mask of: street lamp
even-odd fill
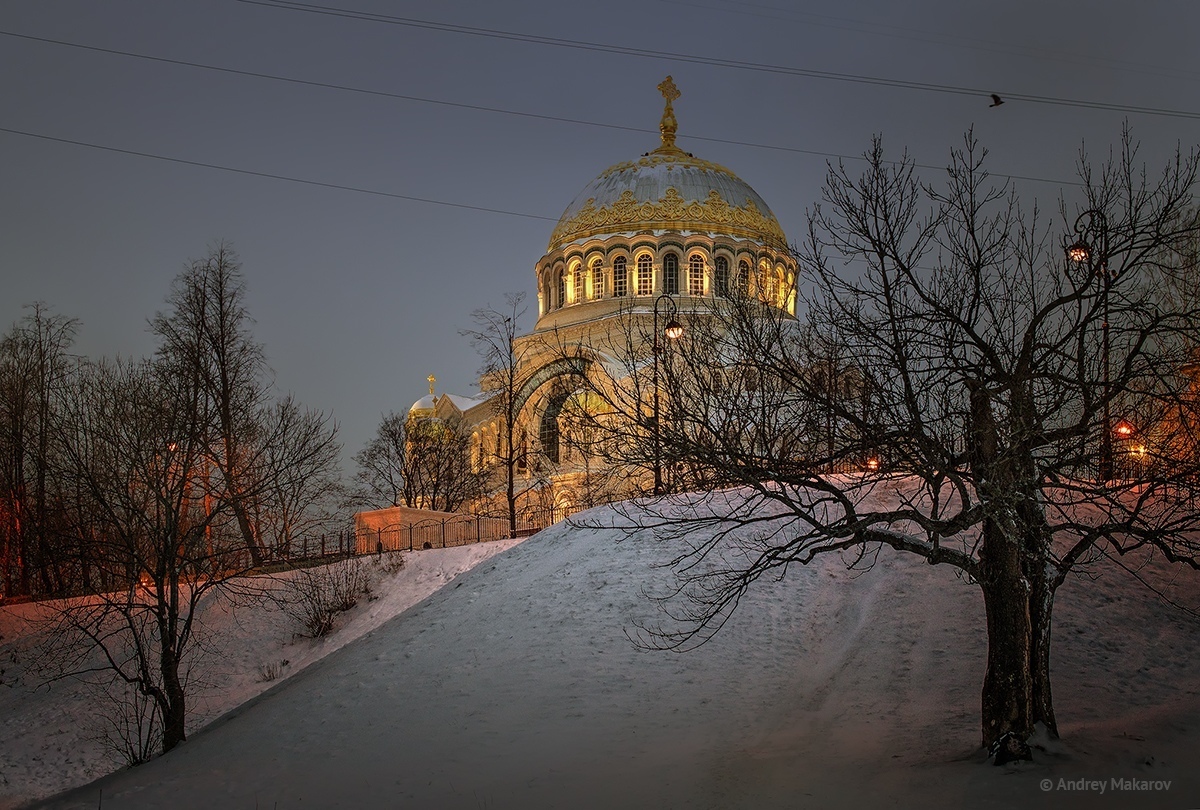
[[[1120,472],[1127,476],[1131,466],[1136,461],[1140,467],[1140,462],[1144,459],[1145,449],[1144,445],[1133,445],[1134,440],[1139,434],[1138,428],[1127,419],[1121,418],[1112,426],[1112,435],[1118,443],[1114,455],[1122,460]],[[1114,473],[1118,472],[1116,458],[1114,458]]]
[[[1078,215],[1073,229],[1078,239],[1065,249],[1068,259],[1077,264],[1087,264],[1091,267],[1094,256],[1093,247],[1086,237],[1090,234],[1098,233],[1100,240],[1100,254],[1092,272],[1100,274],[1102,285],[1102,388],[1103,422],[1101,436],[1099,467],[1099,479],[1104,482],[1111,481],[1113,473],[1113,456],[1110,383],[1109,297],[1112,279],[1108,266],[1109,248],[1107,219],[1102,210],[1090,209]]]
[[[667,306],[664,315],[666,319],[662,334],[671,341],[679,339],[683,334],[684,328],[677,319],[677,306],[673,297],[668,294],[661,294],[655,301],[653,310],[653,415],[654,467],[654,495],[661,495],[663,491],[661,456],[659,373],[660,335],[659,329],[660,307],[664,302]]]

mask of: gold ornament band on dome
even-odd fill
[[[596,208],[592,197],[574,216],[562,220],[551,235],[548,251],[577,239],[622,230],[639,229],[688,230],[706,231],[715,229],[728,234],[753,238],[776,244],[786,244],[786,238],[775,217],[761,213],[752,200],[747,199],[744,207],[733,206],[726,202],[716,190],[710,190],[706,201],[685,201],[675,187],[669,187],[658,202],[637,202],[632,190],[626,189],[611,206]]]

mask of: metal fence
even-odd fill
[[[528,537],[568,516],[572,510],[560,507],[541,509],[524,509],[519,513],[516,531],[511,531],[508,518],[480,515],[455,515],[375,528],[348,528],[339,532],[296,538],[286,550],[275,550],[264,568],[268,570],[312,564],[347,557],[399,551],[412,551],[453,547],[516,537]]]
[[[570,513],[564,509],[549,509],[536,512],[525,511],[518,519],[515,531],[507,518],[478,515],[459,515],[391,525],[378,528],[360,528],[355,535],[355,553],[362,554],[390,551],[444,548],[517,537],[527,537],[566,517]]]

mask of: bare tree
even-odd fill
[[[431,417],[412,419],[391,412],[382,420],[375,437],[354,457],[358,466],[354,497],[357,502],[373,508],[403,506],[453,512],[483,496],[487,471],[474,468],[470,455],[470,437],[462,422]]]
[[[255,501],[256,533],[266,538],[266,545],[286,556],[292,552],[295,541],[300,537],[336,525],[343,495],[339,459],[341,447],[337,440],[337,428],[323,412],[302,408],[290,395],[277,402],[267,418],[264,440],[263,469],[255,471],[255,479],[264,481],[261,497]]]
[[[61,535],[56,525],[57,501],[60,495],[53,479],[52,438],[55,428],[55,403],[73,363],[66,353],[73,341],[78,321],[54,314],[38,302],[28,307],[28,314],[0,340],[0,560],[5,594],[62,594],[79,586],[71,570],[78,561],[86,573],[86,561],[77,560],[60,541]]]
[[[88,597],[47,605],[52,628],[43,658],[53,677],[91,675],[102,689],[131,701],[112,720],[117,731],[128,754],[141,757],[149,730],[159,732],[164,753],[185,739],[189,685],[199,628],[198,606],[209,596],[245,594],[253,589],[238,578],[264,560],[265,540],[285,552],[297,533],[327,517],[322,509],[338,488],[336,428],[323,413],[301,409],[290,396],[270,405],[261,352],[248,333],[248,316],[241,304],[243,285],[228,250],[224,246],[177,278],[170,297],[171,317],[159,315],[152,324],[162,343],[155,360],[80,363],[58,392],[52,451],[62,495],[56,507],[60,532],[90,563],[102,588]],[[130,688],[112,690],[114,682]]]
[[[253,321],[245,307],[245,283],[237,256],[229,245],[221,242],[203,259],[194,261],[175,278],[168,300],[169,312],[156,314],[150,325],[160,341],[159,356],[175,368],[175,374],[196,375],[202,384],[201,393],[212,415],[210,457],[236,517],[245,545],[257,565],[265,557],[262,539],[256,531],[251,516],[255,494],[248,480],[253,469],[263,464],[263,414],[269,407],[267,368],[261,345],[254,341],[250,329]]]
[[[844,552],[862,563],[887,548],[956,568],[983,592],[989,651],[982,695],[981,738],[1000,760],[1030,756],[1026,740],[1038,722],[1057,735],[1049,668],[1054,593],[1075,568],[1141,549],[1197,568],[1198,409],[1185,368],[1200,335],[1197,301],[1166,301],[1156,291],[1156,279],[1179,271],[1198,232],[1192,208],[1197,155],[1180,155],[1154,178],[1142,170],[1128,135],[1119,154],[1093,174],[1084,156],[1082,218],[1063,205],[1058,225],[987,176],[983,151],[969,134],[963,148],[953,151],[945,185],[921,184],[907,155],[893,163],[875,140],[860,178],[832,167],[799,255],[808,322],[801,324],[751,298],[738,296],[686,318],[684,339],[662,359],[666,403],[657,442],[646,442],[647,363],[626,361],[623,376],[603,375],[604,363],[591,363],[592,388],[609,403],[609,450],[642,465],[651,455],[694,487],[719,487],[629,511],[635,525],[679,536],[687,548],[676,561],[678,589],[663,605],[678,623],[650,629],[652,646],[688,647],[716,632],[759,577]],[[1103,452],[1110,411],[1132,425],[1138,441],[1115,441],[1116,473],[1104,473]],[[1064,248],[1081,237],[1091,249],[1067,259]]]
[[[506,295],[504,309],[483,308],[471,313],[477,328],[464,331],[482,358],[483,364],[480,371],[482,393],[489,399],[499,428],[496,445],[488,453],[491,457],[485,460],[485,466],[498,466],[503,476],[507,513],[511,531],[516,531],[518,493],[516,487],[519,466],[526,463],[526,447],[519,434],[519,419],[522,406],[522,391],[526,383],[530,364],[526,362],[531,344],[518,342],[518,322],[525,315],[524,292]]]
[[[401,414],[389,413],[381,421],[374,436],[355,456],[357,470],[355,475],[353,496],[356,503],[371,509],[377,509],[398,506],[405,502],[405,483],[413,476],[407,444],[406,418]]]
[[[448,512],[459,510],[483,496],[486,471],[475,469],[470,456],[470,436],[461,420],[446,420],[435,418],[411,420],[407,426],[407,446],[409,474],[405,479],[403,492],[405,505]]]
[[[114,590],[46,606],[54,625],[44,658],[59,676],[104,672],[131,687],[154,706],[150,725],[161,730],[162,751],[168,751],[186,738],[188,658],[194,647],[198,605],[208,593],[228,585],[244,568],[245,553],[232,528],[230,499],[208,494],[209,467],[205,433],[207,419],[198,377],[181,377],[163,361],[86,364],[63,399],[65,417],[59,441],[66,476],[88,500],[89,538],[97,565],[107,568],[107,580]]]

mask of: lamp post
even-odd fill
[[[1102,284],[1101,298],[1102,312],[1102,397],[1103,417],[1098,474],[1101,481],[1108,482],[1113,478],[1113,456],[1110,379],[1109,299],[1112,277],[1108,267],[1109,248],[1107,219],[1102,210],[1090,209],[1078,215],[1074,225],[1074,231],[1078,238],[1076,242],[1066,248],[1067,257],[1076,264],[1091,263],[1095,255],[1092,246],[1086,238],[1089,234],[1098,233],[1100,240],[1100,255],[1092,272],[1099,272]]]
[[[672,295],[662,293],[655,301],[653,309],[653,431],[654,453],[654,495],[663,495],[661,460],[659,369],[660,339],[659,325],[660,317],[660,306],[666,303],[668,307],[664,313],[665,323],[662,334],[673,341],[682,336],[684,329],[677,319],[677,306]]]

